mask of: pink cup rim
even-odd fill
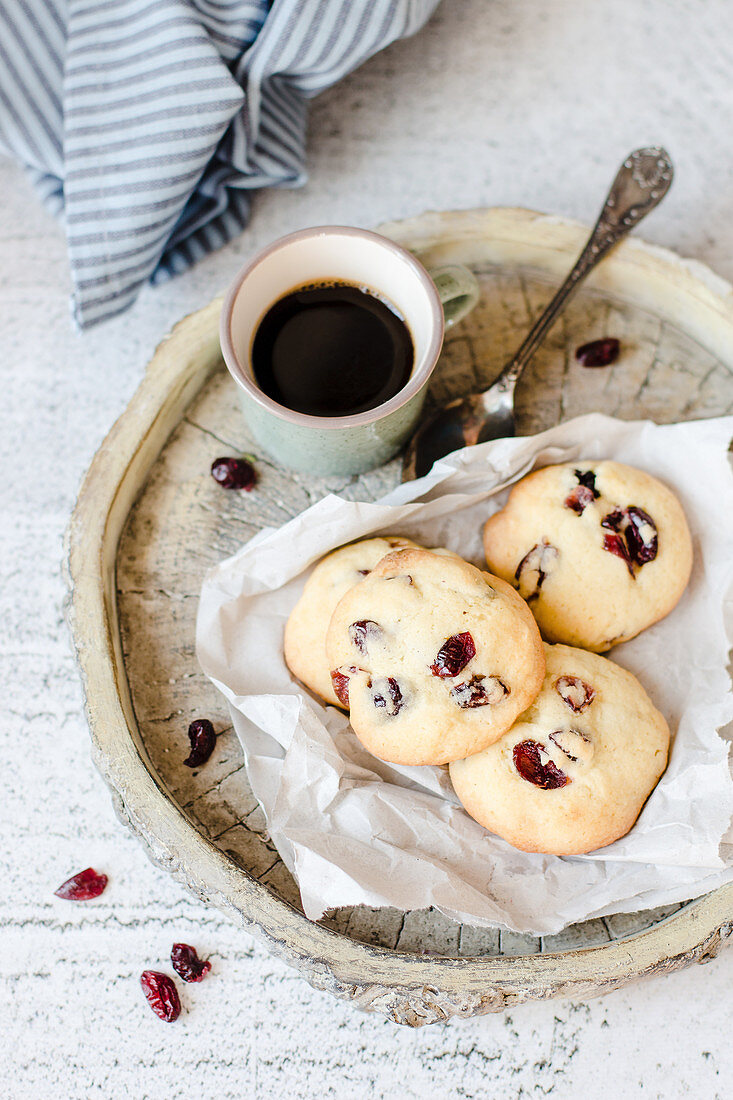
[[[290,423],[322,429],[340,429],[370,424],[403,407],[418,393],[429,379],[438,360],[444,337],[444,314],[437,289],[425,267],[414,255],[395,242],[375,232],[354,227],[331,225],[313,227],[297,231],[280,238],[260,251],[237,273],[224,298],[220,320],[220,343],[225,364],[237,384],[260,406]],[[360,413],[337,417],[323,417],[297,412],[272,400],[259,389],[248,374],[234,348],[231,326],[234,303],[246,279],[265,258],[299,240],[321,236],[345,236],[368,240],[381,245],[403,260],[422,284],[428,296],[433,321],[432,332],[420,363],[414,369],[406,385],[389,400],[373,408]]]

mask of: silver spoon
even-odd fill
[[[617,174],[595,226],[575,265],[544,311],[529,332],[519,349],[488,390],[454,400],[432,414],[419,428],[409,444],[403,461],[402,480],[407,481],[426,474],[437,459],[461,447],[515,435],[514,408],[514,390],[522,371],[571,295],[598,262],[663,199],[673,180],[673,167],[669,156],[661,146],[637,149],[627,157]]]

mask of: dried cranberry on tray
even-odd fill
[[[254,467],[248,459],[228,456],[222,456],[214,460],[211,467],[211,474],[215,481],[224,489],[250,491],[256,483],[256,472]]]
[[[196,719],[189,724],[188,735],[191,746],[191,751],[188,757],[183,761],[184,765],[190,768],[195,768],[207,762],[216,746],[216,736],[213,725],[209,719]]]
[[[612,364],[618,357],[620,349],[620,343],[618,339],[613,337],[605,337],[582,345],[576,349],[575,356],[583,367],[602,367]]]

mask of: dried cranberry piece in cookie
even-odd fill
[[[621,530],[624,519],[624,512],[622,509],[616,508],[605,516],[601,521],[601,526],[609,530],[615,531],[617,532]]]
[[[403,695],[397,681],[392,677],[378,679],[370,682],[369,686],[372,690],[372,698],[374,706],[385,711],[388,716],[393,717],[397,715],[404,705]]]
[[[515,745],[513,751],[513,759],[515,768],[522,778],[545,790],[557,789],[566,786],[570,781],[569,777],[556,766],[548,756],[544,745],[532,740],[526,740]]]
[[[585,509],[595,498],[592,490],[582,485],[577,485],[566,498],[564,502],[564,506],[574,511],[580,516]]]
[[[349,689],[350,677],[360,670],[355,666],[350,666],[344,672],[340,669],[331,670],[330,675],[334,691],[337,697],[343,706],[349,708]]]
[[[458,684],[452,688],[450,694],[460,708],[466,709],[499,703],[510,693],[510,689],[497,677],[491,676],[474,675],[470,681]]]
[[[579,678],[574,676],[563,675],[555,681],[555,688],[563,700],[574,713],[580,713],[595,699],[595,689]]]
[[[632,578],[635,579],[633,568],[626,544],[621,534],[605,534],[603,542],[603,549],[616,555],[624,561]]]
[[[345,707],[349,707],[349,676],[337,670],[331,670],[330,675],[334,692],[340,703]]]
[[[574,472],[579,484],[573,489],[564,502],[565,506],[575,511],[579,516],[587,506],[600,496],[595,487],[595,473],[591,471],[581,471],[576,469]]]
[[[655,523],[646,511],[637,506],[632,505],[625,509],[615,509],[601,520],[601,526],[616,533],[604,536],[604,548],[624,559],[633,577],[633,564],[640,566],[656,558],[658,550],[658,533]]]
[[[655,559],[658,551],[658,533],[655,523],[646,511],[636,506],[630,506],[627,510],[628,522],[624,534],[631,559],[638,565],[642,565]]]
[[[438,653],[435,661],[430,667],[432,674],[441,678],[457,676],[476,654],[476,650],[474,640],[470,632],[466,631],[449,637],[442,646]]]
[[[515,572],[515,578],[520,595],[528,602],[538,597],[545,580],[555,567],[560,552],[548,540],[544,540],[532,547],[520,562]]]
[[[375,622],[371,620],[360,620],[353,623],[349,626],[349,637],[353,645],[363,654],[367,654],[367,638],[371,636],[375,638],[381,635],[382,631],[380,626]]]
[[[582,471],[575,468],[574,473],[579,484],[589,489],[593,492],[594,499],[597,499],[600,495],[596,488],[596,475],[594,471],[590,470]]]

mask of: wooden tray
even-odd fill
[[[314,924],[303,916],[297,888],[264,833],[264,818],[250,791],[239,747],[222,700],[199,670],[194,654],[194,624],[202,574],[266,525],[279,525],[332,490],[352,499],[373,500],[399,481],[398,461],[363,477],[318,479],[292,474],[261,458],[257,464],[262,479],[253,494],[225,493],[208,476],[211,462],[218,454],[252,450],[218,346],[219,300],[181,322],[157,350],[139,390],[102,445],[85,480],[68,533],[69,618],[84,685],[95,762],[110,787],[120,816],[146,845],[154,861],[202,898],[228,913],[316,986],[409,1026],[493,1011],[538,998],[600,994],[648,973],[670,970],[711,958],[733,927],[733,884],[682,906],[592,920],[540,939],[452,924],[435,911],[343,909]],[[632,239],[615,251],[566,310],[523,377],[517,397],[519,433],[536,432],[572,416],[596,409],[628,420],[647,416],[661,422],[725,414],[733,408],[733,290],[706,269]],[[431,393],[438,400],[483,387],[495,376],[578,253],[587,231],[578,225],[516,208],[422,215],[381,229],[431,263],[456,261],[473,266],[483,290],[480,306],[447,340]],[[213,759],[197,772],[185,768],[188,723],[196,716],[210,716],[220,734]],[[624,352],[614,368],[584,371],[573,360],[576,345],[605,334],[621,338]]]

